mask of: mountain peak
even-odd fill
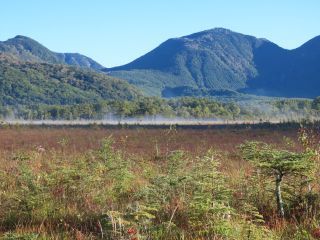
[[[207,32],[218,33],[225,33],[223,34],[235,33],[229,29],[218,27],[219,28],[215,28],[207,30]]]
[[[310,49],[314,50],[315,49],[320,50],[320,36],[317,36],[313,38],[304,44],[299,48],[303,49]]]
[[[4,42],[11,44],[9,43],[16,44],[14,43],[18,42],[22,43],[21,42],[29,43],[33,42],[31,43],[37,43],[35,44],[42,45],[35,40],[29,37],[21,35],[18,35],[13,38],[11,38]]]
[[[213,28],[211,29],[210,29],[198,32],[199,33],[194,33],[197,34],[227,34],[236,33],[230,30],[231,29],[221,28]]]
[[[168,40],[150,52],[126,65],[108,69],[110,75],[124,79],[142,88],[147,93],[161,96],[168,88],[173,94],[181,95],[181,89],[204,89],[218,91],[229,90],[269,96],[304,97],[313,97],[319,95],[320,57],[320,37],[314,38],[300,48],[298,52],[284,49],[268,40],[236,32],[223,28],[215,28],[181,37]],[[308,84],[301,83],[308,80]]]
[[[97,70],[103,69],[103,66],[99,64],[90,58],[77,53],[74,54],[70,53],[58,53],[51,51],[47,48],[35,40],[31,38],[22,35],[18,35],[4,42],[0,42],[0,53],[10,54],[23,61],[32,62],[43,62],[55,64],[64,64],[76,66],[80,67],[91,68]]]
[[[2,42],[5,44],[12,47],[13,48],[20,48],[21,50],[24,49],[33,52],[34,50],[38,50],[41,49],[44,51],[49,51],[48,49],[35,40],[31,38],[22,35],[18,35],[13,38],[7,39],[9,40]]]
[[[212,29],[211,29],[195,33],[183,37],[181,38],[193,39],[206,36],[221,35],[223,35],[236,34],[236,33],[228,29],[222,28],[214,28]]]
[[[21,35],[17,35],[12,39],[31,39],[31,38]]]

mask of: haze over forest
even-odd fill
[[[81,3],[77,6],[77,12],[56,11],[57,15],[71,20],[65,21],[48,13],[47,8],[56,9],[59,4],[41,4],[31,1],[15,8],[17,17],[4,26],[4,35],[9,37],[0,41],[0,117],[17,116],[21,118],[60,119],[64,117],[71,118],[95,118],[107,113],[123,116],[162,115],[169,116],[227,118],[246,118],[257,117],[265,112],[275,116],[291,113],[301,116],[315,116],[318,108],[317,98],[320,94],[320,38],[314,24],[315,2],[308,5],[264,4],[264,9],[254,3],[233,3],[234,8],[243,10],[235,12],[224,4],[211,2],[201,5],[170,3],[171,8],[164,11],[168,5],[163,3],[127,4],[122,6],[122,12],[130,21],[123,22],[118,20],[118,9],[115,2],[107,6],[115,9],[105,14],[106,4],[101,2],[94,6]],[[302,15],[307,9],[311,14],[305,14],[303,19],[296,19],[293,14],[287,14],[287,18],[283,20],[281,9],[299,9]],[[43,9],[22,21],[23,9]],[[184,11],[176,11],[177,7],[190,11],[192,5],[195,17],[192,22]],[[103,66],[106,62],[122,62],[126,60],[126,64],[115,67]],[[139,8],[149,10],[140,15],[131,15]],[[83,13],[90,9],[87,18],[79,18],[78,13]],[[58,52],[50,49],[49,45],[66,51]],[[268,10],[272,10],[274,14],[271,19],[267,14]],[[43,15],[42,21],[29,22]],[[71,2],[65,3],[65,10],[71,7]],[[129,61],[135,51],[137,59]],[[55,26],[51,30],[47,32],[48,26]],[[270,39],[260,38],[267,35]],[[115,21],[108,21],[112,16]],[[255,7],[256,12],[249,11]],[[162,19],[161,23],[155,19]],[[179,19],[184,21],[172,21]],[[86,54],[93,50],[92,54]]]

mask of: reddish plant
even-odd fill
[[[129,235],[134,235],[138,232],[137,231],[136,229],[131,227],[131,228],[128,229],[127,232]]]
[[[320,228],[319,227],[315,229],[312,231],[312,236],[317,239],[320,239]]]

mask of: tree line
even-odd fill
[[[289,119],[318,117],[320,109],[320,97],[313,100],[297,99],[275,100],[256,102],[243,102],[237,103],[232,101],[224,102],[208,98],[203,98],[187,97],[171,99],[166,99],[155,97],[141,97],[133,100],[112,100],[98,101],[95,103],[87,103],[64,105],[48,105],[46,104],[5,106],[0,104],[0,118],[5,119],[46,120],[62,120],[93,119],[97,120],[106,118],[106,116],[111,115],[120,118],[124,118],[154,116],[190,118],[211,118],[232,120],[239,119],[255,119],[260,118],[265,119],[279,117],[277,118]]]

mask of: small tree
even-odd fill
[[[315,98],[312,102],[312,109],[316,110],[320,110],[320,97]]]
[[[297,153],[284,150],[279,150],[275,149],[270,145],[264,143],[258,142],[248,142],[240,147],[244,159],[248,160],[254,164],[260,171],[268,176],[273,176],[275,179],[275,192],[277,205],[279,214],[282,218],[285,216],[284,205],[281,192],[281,184],[284,178],[284,177],[297,175],[302,176],[308,176],[308,174],[312,168],[313,164],[312,160],[312,153],[310,152]]]

